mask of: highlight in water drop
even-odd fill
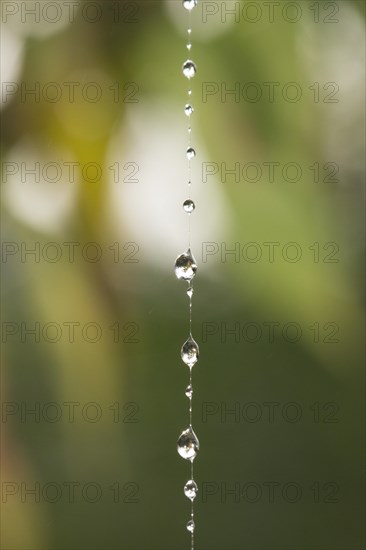
[[[197,68],[195,64],[192,60],[187,60],[183,65],[182,69],[184,76],[185,76],[189,79],[193,78],[195,75],[197,71]]]
[[[195,524],[193,520],[189,520],[186,526],[187,530],[191,533],[193,533],[195,528]]]
[[[192,398],[193,393],[193,389],[191,385],[187,386],[187,387],[185,391],[185,395],[190,399]]]
[[[194,480],[188,480],[184,487],[184,493],[186,497],[192,501],[196,498],[198,490],[197,484],[196,484]]]
[[[199,449],[199,442],[197,437],[191,427],[183,431],[178,440],[177,444],[177,448],[179,455],[183,458],[187,460],[193,461],[196,456]]]
[[[195,365],[198,360],[199,356],[199,347],[196,341],[190,336],[183,345],[181,349],[181,357],[184,363],[191,368]]]
[[[197,0],[183,0],[183,4],[184,8],[190,11],[197,5]]]
[[[188,199],[183,203],[183,208],[186,213],[191,214],[195,209],[195,204],[192,200]]]
[[[193,279],[197,271],[197,266],[196,261],[193,256],[190,249],[185,253],[181,254],[175,261],[175,274],[178,279],[182,279],[189,282]]]
[[[196,155],[196,152],[194,148],[190,147],[189,147],[186,152],[188,160],[192,160]]]
[[[186,115],[187,117],[188,115],[188,117],[192,115],[194,111],[194,107],[193,109],[192,105],[188,104],[186,105],[185,106],[184,111]]]

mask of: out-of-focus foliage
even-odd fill
[[[189,547],[184,525],[190,511],[182,490],[189,469],[175,452],[175,440],[187,421],[186,373],[178,353],[187,331],[188,308],[183,285],[173,279],[172,261],[186,246],[186,220],[180,206],[186,192],[185,121],[182,112],[187,84],[181,74],[187,16],[179,1],[104,2],[96,2],[103,16],[92,24],[92,2],[78,2],[73,19],[57,26],[13,15],[3,20],[2,53],[7,56],[3,74],[2,135],[3,188],[3,346],[2,395],[5,405],[2,428],[3,481],[10,492],[3,504],[3,547],[16,550],[65,549],[176,550]],[[193,57],[199,66],[194,89],[193,137],[198,147],[192,188],[198,199],[191,227],[199,267],[194,298],[194,333],[201,346],[201,358],[195,369],[194,425],[202,447],[194,469],[201,489],[197,501],[197,549],[362,549],[364,528],[362,479],[363,425],[363,325],[364,69],[364,2],[341,0],[334,2],[297,2],[302,16],[293,24],[280,15],[268,22],[266,3],[256,2],[263,16],[255,23],[229,18],[222,23],[222,2],[201,2],[193,16]],[[51,403],[61,407],[62,417],[54,422],[23,415],[25,409]],[[53,503],[42,494],[39,502],[23,492],[27,488],[50,483],[62,488],[62,497]],[[280,496],[285,483],[298,483],[303,493],[295,504]],[[91,504],[81,491],[89,482],[102,486],[101,500]],[[80,413],[88,402],[101,407],[103,416],[94,423]],[[62,177],[53,182],[41,173],[46,162],[62,166]],[[225,414],[227,408],[246,412],[250,403],[261,410],[261,419]],[[301,408],[301,417],[294,423],[280,412],[290,402]],[[244,495],[247,482],[255,483],[263,493],[255,504]],[[289,162],[301,167],[300,180],[292,181],[294,171],[282,172]],[[240,163],[240,177],[223,176],[222,163],[230,170]],[[284,328],[289,323],[302,330],[296,342]],[[216,177],[203,178],[207,166],[219,167]],[[244,98],[259,88],[264,96],[256,102]],[[40,163],[40,182],[24,171],[36,167]],[[268,496],[268,482],[279,488],[273,503]],[[268,420],[268,403],[277,403],[274,421]],[[208,3],[220,12],[203,20]],[[70,420],[68,403],[76,403],[75,421]],[[237,487],[238,495],[225,497],[225,488]],[[74,503],[70,501],[69,482],[76,484]],[[216,252],[204,260],[205,242]],[[40,338],[25,333],[39,324]],[[22,92],[39,87],[39,98]],[[273,178],[269,175],[268,163],[277,163]],[[255,166],[260,166],[261,178],[253,182]],[[239,98],[224,92],[239,87]],[[56,249],[63,251],[57,261],[50,260]],[[294,84],[302,97],[293,102]],[[81,167],[94,163],[86,177]],[[62,336],[50,343],[58,326]],[[225,334],[225,329],[239,329],[237,335]],[[39,258],[24,251],[38,248]],[[207,483],[218,492],[207,496]],[[2,3],[21,9],[21,2]],[[102,331],[94,340],[93,326]],[[215,334],[207,337],[207,322]],[[85,243],[98,243],[84,252]],[[269,100],[270,82],[275,96]],[[301,259],[291,262],[300,249]],[[81,331],[90,322],[90,333]],[[236,248],[238,255],[224,254]]]

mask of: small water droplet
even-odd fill
[[[185,76],[189,79],[193,78],[195,75],[197,70],[196,66],[194,62],[190,60],[187,60],[183,65],[182,69],[183,71],[184,76]]]
[[[187,49],[190,51],[192,47],[192,44],[190,43],[187,44]]]
[[[191,368],[195,365],[198,360],[199,354],[199,347],[191,335],[189,337],[183,345],[181,349],[181,357],[184,363]]]
[[[192,398],[193,393],[193,389],[191,385],[187,386],[187,387],[185,391],[185,395],[190,399]]]
[[[193,29],[189,28],[187,30],[188,34],[191,34],[192,30]]]
[[[188,199],[183,203],[183,208],[186,213],[191,214],[195,209],[195,204],[192,200]]]
[[[188,133],[190,134],[192,132],[192,128],[190,127],[188,127]]]
[[[185,106],[184,111],[186,115],[187,117],[188,115],[188,117],[192,115],[194,111],[194,107],[193,109],[192,105],[188,104],[186,105]]]
[[[192,501],[196,498],[198,490],[197,484],[196,484],[194,480],[188,480],[184,487],[184,493],[186,497]]]
[[[188,160],[192,160],[196,155],[196,152],[194,148],[190,147],[189,147],[186,152]]]
[[[187,530],[191,533],[193,533],[195,529],[195,524],[193,520],[189,520],[186,526]]]
[[[192,90],[188,90],[188,95],[191,96],[192,94]]]
[[[197,437],[191,427],[183,431],[180,436],[177,443],[177,448],[179,455],[183,458],[188,460],[193,461],[196,456],[199,449],[199,442]]]
[[[187,253],[183,253],[176,259],[175,264],[175,273],[177,278],[185,280],[190,282],[194,277],[197,271],[197,266],[196,261],[193,256],[190,249],[188,249]]]
[[[190,11],[197,5],[197,0],[183,0],[183,4],[184,8]]]

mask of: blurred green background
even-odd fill
[[[184,284],[174,278],[172,263],[187,247],[187,218],[180,207],[187,194],[185,102],[187,82],[181,74],[188,17],[180,1],[103,2],[2,2],[2,293],[2,548],[18,550],[179,550],[190,547],[185,525],[190,508],[182,489],[190,469],[176,453],[176,439],[187,424],[187,370],[178,353],[188,331],[188,307]],[[364,123],[364,1],[290,2],[200,2],[192,17],[192,54],[199,70],[193,84],[193,142],[197,150],[193,173],[193,196],[198,206],[192,218],[192,247],[200,268],[195,282],[193,333],[201,348],[200,362],[194,367],[194,427],[202,446],[194,468],[199,491],[196,503],[196,546],[203,550],[356,550],[364,548],[364,381],[363,377]],[[224,174],[239,164],[239,174]],[[273,178],[268,163],[275,163]]]

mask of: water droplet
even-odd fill
[[[193,389],[191,385],[187,386],[187,387],[185,391],[185,395],[190,399],[192,398],[193,393]]]
[[[197,5],[197,0],[183,0],[183,4],[184,8],[190,11]]]
[[[189,520],[186,527],[189,532],[192,533],[193,533],[195,528],[195,524],[193,520]]]
[[[196,155],[196,151],[191,147],[190,146],[187,150],[187,156],[188,160],[192,160]]]
[[[196,484],[194,480],[190,480],[185,484],[184,489],[184,493],[186,497],[192,501],[196,498],[198,490],[197,484]]]
[[[191,368],[195,365],[198,360],[199,354],[199,347],[197,343],[190,335],[186,342],[183,345],[181,349],[181,357],[184,363]]]
[[[190,43],[187,44],[187,49],[190,51],[192,47],[192,44]]]
[[[194,290],[193,291],[193,287],[189,287],[187,291],[187,294],[190,299],[192,298]]]
[[[194,111],[194,107],[193,109],[192,105],[188,104],[186,105],[185,106],[184,111],[185,113],[188,117],[192,115]]]
[[[193,256],[189,248],[186,253],[182,254],[176,259],[175,264],[175,274],[178,279],[182,279],[187,281],[191,281],[194,277],[197,271],[197,266],[196,261]]]
[[[177,444],[177,448],[179,455],[183,458],[188,460],[193,461],[196,456],[199,449],[199,442],[194,432],[190,426],[189,428],[183,431],[178,440]]]
[[[190,134],[192,132],[192,128],[190,127],[188,127],[188,133]]]
[[[188,95],[191,96],[192,94],[192,90],[188,90]]]
[[[189,28],[187,30],[188,34],[191,34],[192,30],[193,29]]]
[[[189,79],[193,78],[195,75],[197,70],[196,66],[194,62],[190,60],[188,60],[183,64],[182,71],[183,69],[183,74]]]
[[[195,209],[195,204],[192,200],[188,199],[183,203],[183,208],[186,213],[191,214]]]

